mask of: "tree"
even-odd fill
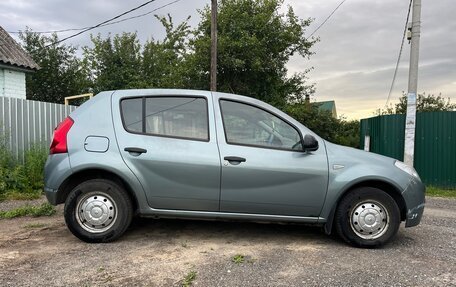
[[[58,41],[57,35],[47,36],[41,35],[30,30],[24,32],[19,34],[23,47],[40,67],[38,71],[26,75],[26,82],[27,88],[26,95],[28,99],[48,102],[63,103],[64,97],[83,93],[88,91],[87,72],[83,67],[80,60],[76,55],[77,48],[73,46],[64,44],[56,45],[48,45]]]
[[[310,49],[316,40],[307,40],[304,34],[311,21],[310,19],[302,20],[297,17],[290,6],[285,14],[280,12],[283,0],[222,0],[218,8],[218,61],[217,90],[227,92],[236,93],[260,99],[280,107],[284,106],[288,100],[301,98],[313,89],[313,85],[306,85],[306,71],[288,77],[286,65],[292,55],[296,54],[308,58],[311,54]],[[209,89],[210,47],[210,9],[207,5],[200,13],[203,18],[194,32],[195,37],[189,41],[192,53],[188,56],[188,77],[192,81],[187,83],[190,87],[200,89]]]
[[[175,28],[171,17],[168,13],[168,17],[163,17],[155,16],[161,23],[165,29],[166,35],[163,41],[153,39],[145,43],[142,55],[142,68],[143,78],[147,87],[174,88],[185,88],[183,71],[188,50],[188,38],[191,32],[188,23],[189,17]]]
[[[437,96],[430,94],[423,93],[417,95],[417,112],[422,112],[445,111],[456,111],[456,104],[451,103],[450,97],[446,99],[440,94]],[[407,109],[407,94],[403,92],[402,96],[399,98],[399,102],[395,106],[391,105],[383,109],[378,109],[376,113],[377,115],[398,114],[405,114]]]
[[[116,34],[113,38],[109,35],[106,39],[102,39],[100,34],[95,37],[91,36],[93,48],[83,47],[84,59],[84,63],[90,71],[90,76],[94,93],[109,90],[132,88],[140,88],[144,86],[141,73],[141,46],[138,41],[136,33],[124,33]]]
[[[341,118],[343,119],[339,119],[338,129],[335,138],[334,143],[352,147],[359,148],[360,138],[359,139],[360,133],[360,124],[359,120],[354,120],[346,121],[348,120]]]
[[[300,101],[302,102],[289,103],[284,109],[285,112],[323,138],[331,142],[353,147],[359,147],[359,121],[356,120],[348,121],[343,118],[338,119],[333,117],[331,111],[320,110],[318,105],[310,103],[306,101]]]
[[[420,112],[444,111],[452,111],[456,110],[456,104],[451,104],[450,98],[444,99],[440,93],[437,97],[432,94],[428,94],[424,93],[422,94],[418,94],[417,101],[417,111]],[[407,107],[407,94],[403,93],[402,97],[399,99],[400,101],[397,105],[396,103],[395,112],[397,114],[405,114]]]

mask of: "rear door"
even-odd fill
[[[124,161],[137,177],[146,191],[147,201],[152,208],[165,209],[209,211],[219,211],[220,175],[220,162],[213,121],[213,108],[212,99],[208,92],[199,92],[192,94],[182,91],[164,91],[151,90],[138,95],[137,92],[119,91],[115,92],[112,99],[113,118],[119,148]]]

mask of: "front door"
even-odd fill
[[[318,217],[326,195],[328,176],[327,158],[323,141],[319,139],[320,149],[314,152],[303,152],[301,144],[302,132],[297,126],[291,123],[292,119],[286,120],[265,108],[255,104],[254,100],[247,102],[220,98],[216,104],[218,122],[217,126],[222,170],[220,212],[226,212],[313,217]]]
[[[220,160],[215,135],[215,128],[209,115],[213,113],[212,99],[208,92],[200,92],[194,95],[189,95],[178,91],[172,95],[148,94],[142,96],[128,97],[128,91],[118,91],[113,96],[112,107],[114,115],[119,114],[118,120],[114,120],[114,124],[120,152],[126,164],[138,178],[146,192],[147,200],[151,208],[162,209],[209,211],[219,211],[220,175]]]

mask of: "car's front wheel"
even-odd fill
[[[338,235],[346,241],[356,246],[363,247],[374,247],[383,245],[392,239],[397,233],[400,223],[400,212],[397,204],[393,198],[385,192],[379,189],[368,187],[362,187],[349,192],[340,202],[337,208],[335,220],[335,227]]]
[[[118,184],[108,180],[102,179],[93,179],[81,183],[74,188],[70,193],[65,203],[64,215],[66,223],[69,229],[75,236],[84,241],[93,243],[100,242],[109,242],[115,240],[123,234],[130,224],[133,214],[133,210],[131,200],[125,190]]]

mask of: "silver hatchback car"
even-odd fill
[[[78,108],[56,128],[45,168],[45,192],[50,203],[55,205],[65,203],[64,215],[67,226],[74,235],[87,242],[107,242],[115,240],[126,231],[134,215],[157,218],[182,218],[304,223],[323,226],[326,233],[336,232],[342,239],[356,246],[368,247],[384,245],[397,233],[401,221],[405,221],[405,228],[419,225],[424,209],[425,188],[414,168],[394,159],[327,142],[300,123],[274,107],[253,98],[209,91],[144,89],[102,92]]]

